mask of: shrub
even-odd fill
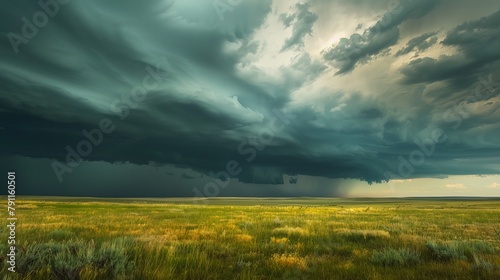
[[[467,259],[467,255],[470,257],[476,253],[494,253],[494,247],[487,243],[482,241],[468,242],[462,242],[458,241],[438,243],[431,241],[426,243],[426,246],[431,252],[433,256],[440,260],[447,261],[456,260],[454,259],[462,260]]]
[[[79,279],[80,272],[85,265],[91,260],[92,255],[94,251],[94,246],[93,242],[87,243],[80,241],[72,241],[70,242],[63,245],[65,246],[61,246],[61,250],[54,255],[51,261],[54,274],[56,274],[58,278],[67,279]]]
[[[93,241],[87,242],[79,240],[71,240],[61,243],[57,243],[53,241],[40,244],[34,243],[27,246],[26,250],[20,250],[17,265],[17,270],[22,274],[28,274],[35,271],[46,270],[51,272],[56,279],[79,279],[82,269],[89,267],[101,271],[112,279],[120,278],[130,271],[132,264],[128,255],[129,248],[132,244],[131,239],[120,238],[113,241],[103,243],[97,250]]]
[[[51,258],[63,250],[63,245],[58,243],[51,242],[40,244],[34,243],[27,246],[26,250],[20,250],[19,252],[17,264],[17,269],[21,274],[27,273],[41,269],[47,265],[51,266],[52,260]]]
[[[405,248],[399,249],[387,249],[383,251],[375,251],[371,258],[371,262],[378,265],[389,266],[406,266],[419,263],[420,261],[420,252],[416,251]]]
[[[427,242],[426,247],[430,250],[432,255],[438,259],[444,261],[458,260],[462,260],[466,259],[465,253],[465,249],[456,242],[446,243],[438,243],[430,241],[431,242]]]
[[[92,258],[92,263],[99,268],[105,269],[110,276],[116,277],[124,274],[132,270],[132,263],[129,258],[127,254],[127,248],[133,245],[133,240],[129,238],[119,238],[110,242],[106,242],[102,244],[100,248],[96,251]]]

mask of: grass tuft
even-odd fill
[[[466,260],[465,252],[462,247],[458,245],[459,244],[455,242],[447,243],[438,243],[431,241],[427,242],[426,246],[430,251],[433,256],[439,260],[443,261],[462,260]]]
[[[373,264],[385,266],[407,266],[416,264],[421,262],[420,255],[418,251],[407,249],[409,248],[402,248],[398,249],[388,249],[381,251],[375,251],[370,259]]]
[[[283,268],[288,268],[288,269],[292,268],[296,269],[305,270],[307,267],[307,263],[305,259],[295,255],[291,254],[273,254],[272,259],[271,257],[271,262],[274,267],[282,269]]]

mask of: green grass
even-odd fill
[[[406,248],[400,249],[385,249],[382,251],[375,251],[371,258],[371,262],[375,264],[386,266],[406,266],[418,264],[421,260],[420,259],[420,252]]]
[[[8,273],[6,261],[8,228],[4,227],[0,230],[0,240],[6,240],[0,247],[1,275],[8,275],[14,279],[286,279],[500,279],[500,200],[423,200],[387,199],[379,200],[299,199],[287,200],[215,199],[204,205],[181,199],[137,201],[129,200],[27,198],[17,200],[17,273]]]

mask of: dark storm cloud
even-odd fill
[[[310,3],[306,2],[307,3],[297,3],[295,6],[296,12],[290,15],[284,14],[280,15],[280,20],[283,22],[284,26],[288,28],[293,22],[292,33],[291,37],[287,39],[282,47],[281,51],[285,51],[290,49],[293,47],[300,47],[304,45],[303,40],[308,35],[312,35],[312,28],[318,17],[315,13],[309,11]]]
[[[496,69],[495,64],[500,58],[500,22],[500,10],[490,15],[477,20],[466,22],[450,30],[441,44],[445,46],[450,46],[458,49],[458,54],[450,55],[442,55],[438,58],[431,58],[427,57],[418,59],[412,61],[401,69],[401,73],[405,75],[405,82],[409,83],[432,82],[456,78],[466,79],[471,76],[487,72],[491,72]]]
[[[441,177],[453,174],[498,174],[498,112],[494,95],[467,104],[468,116],[456,112],[443,116],[462,97],[473,90],[477,75],[495,73],[498,68],[498,12],[484,19],[466,22],[448,31],[441,44],[457,48],[457,53],[447,57],[415,59],[400,69],[405,83],[384,84],[388,79],[383,69],[372,77],[347,75],[357,66],[385,52],[401,38],[400,26],[410,19],[419,19],[433,8],[437,1],[405,1],[360,35],[354,35],[323,53],[323,58],[339,66],[340,80],[328,80],[328,67],[314,51],[301,49],[316,22],[321,20],[313,11],[315,1],[295,5],[295,13],[281,16],[281,23],[292,28],[292,37],[285,39],[284,49],[296,48],[300,53],[279,52],[283,41],[278,41],[277,55],[288,55],[282,64],[274,65],[274,73],[265,72],[256,66],[266,39],[254,35],[262,29],[271,13],[271,0],[247,1],[215,11],[212,1],[116,1],[71,2],[60,7],[60,11],[25,44],[20,43],[17,55],[6,34],[23,34],[23,16],[30,20],[40,8],[37,4],[9,3],[10,8],[0,11],[0,32],[4,38],[0,43],[0,152],[3,168],[10,164],[37,174],[28,184],[48,190],[46,194],[84,194],[137,196],[142,190],[144,195],[192,195],[192,186],[205,183],[228,169],[228,162],[236,162],[241,170],[229,176],[237,188],[221,192],[230,195],[253,194],[245,185],[263,195],[281,195],[288,192],[276,185],[288,186],[287,175],[297,174],[299,183],[289,190],[310,195],[327,191],[300,191],[302,176],[316,176],[326,178],[355,178],[375,183],[386,180],[388,171],[400,177]],[[412,39],[404,38],[407,44],[403,52],[424,52],[434,41],[433,27]],[[403,172],[415,151],[427,151],[437,128],[448,138],[433,144],[434,150],[421,164]],[[83,141],[92,139],[98,143],[74,168],[75,151]],[[63,169],[65,190],[58,190],[59,182],[53,167],[54,159],[71,170]],[[102,141],[96,141],[104,119],[113,132],[102,132]],[[327,85],[343,84],[361,87],[334,90]],[[95,174],[90,188],[85,187],[89,174]],[[368,94],[362,85],[365,78],[370,81]],[[457,129],[457,116],[462,116]],[[29,193],[42,193],[29,188]],[[135,99],[142,92],[143,98]]]
[[[22,46],[18,56],[9,56],[3,68],[12,67],[11,74],[2,76],[2,98],[4,121],[14,120],[7,127],[3,140],[9,144],[2,147],[2,154],[19,154],[29,156],[46,156],[66,162],[69,146],[73,151],[85,137],[81,130],[92,131],[98,128],[100,120],[106,118],[111,120],[116,129],[84,159],[114,162],[126,161],[139,164],[147,164],[152,161],[173,163],[205,172],[224,166],[228,158],[238,156],[237,147],[244,137],[254,135],[259,131],[259,126],[269,124],[272,107],[281,106],[288,86],[264,87],[252,84],[236,76],[232,70],[239,59],[238,54],[245,55],[249,49],[255,49],[255,43],[244,41],[262,21],[270,10],[265,8],[269,1],[242,3],[241,10],[227,11],[225,20],[215,28],[207,30],[204,26],[176,16],[159,17],[156,2],[141,10],[147,20],[127,25],[120,17],[112,18],[124,25],[120,28],[114,25],[99,29],[86,14],[97,8],[103,15],[108,11],[108,4],[90,2],[76,6],[65,6],[66,10],[45,31],[44,37]],[[157,89],[148,92],[145,100],[131,106],[121,101],[130,97],[131,91],[148,72],[147,67],[156,68],[159,60],[162,72],[168,73],[168,79]],[[318,73],[325,69],[315,61],[306,54],[296,62],[297,66],[311,67],[297,70]],[[244,40],[243,48],[234,53],[225,53],[222,44],[236,39]],[[266,182],[264,178],[270,178],[270,183],[282,183],[260,172],[254,172],[244,176],[246,181]],[[122,13],[125,17],[136,7],[132,3],[123,7],[115,15]],[[122,106],[126,119],[122,121],[115,113]],[[12,25],[4,29],[16,30],[16,21],[12,19]],[[11,52],[11,46],[4,45],[4,51]],[[28,126],[18,126],[24,118]],[[251,17],[245,13],[249,10],[255,10]],[[284,70],[284,76],[294,74]],[[167,16],[172,11],[166,6]],[[27,65],[38,60],[33,67]],[[122,105],[113,106],[117,100]],[[232,17],[230,12],[240,14]],[[28,140],[37,139],[35,144]],[[19,137],[24,141],[15,141]]]
[[[438,58],[438,59],[426,57],[417,59],[412,61],[400,69],[401,73],[405,76],[405,83],[435,82],[448,79],[462,75],[464,76],[468,73],[471,73],[473,68],[477,68],[477,62],[473,61],[462,55],[453,56],[443,55]]]
[[[415,50],[416,55],[426,50],[432,46],[437,43],[438,39],[435,35],[438,33],[436,32],[428,32],[430,33],[425,33],[416,37],[412,38],[407,44],[406,46],[399,50],[396,54],[396,56],[400,56],[406,54],[407,54]]]
[[[450,31],[442,42],[444,45],[459,46],[469,55],[483,56],[487,56],[491,55],[495,57],[498,56],[498,48],[497,48],[499,31],[498,27],[500,24],[500,10],[490,15],[477,20],[466,22],[456,27]]]
[[[323,56],[325,60],[330,61],[338,68],[337,74],[345,74],[351,72],[358,64],[362,64],[373,59],[376,55],[381,54],[390,47],[396,44],[400,36],[399,26],[404,22],[413,19],[417,19],[425,15],[435,7],[438,1],[431,0],[419,1],[406,0],[401,2],[398,6],[384,14],[380,20],[360,34],[356,33],[347,38],[343,38],[334,46],[323,51]]]

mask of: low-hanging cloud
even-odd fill
[[[498,174],[499,130],[498,92],[500,47],[499,42],[498,11],[480,18],[466,19],[448,29],[432,24],[410,34],[405,33],[403,25],[413,20],[424,20],[428,17],[439,22],[431,12],[442,1],[405,1],[361,34],[354,34],[322,52],[315,43],[322,31],[312,33],[313,26],[325,26],[336,18],[322,18],[318,10],[327,2],[315,1],[296,4],[293,14],[272,13],[274,1],[246,1],[225,12],[222,22],[213,10],[190,10],[182,2],[157,1],[138,4],[134,1],[97,1],[71,2],[27,44],[21,44],[16,55],[6,35],[0,43],[0,155],[9,158],[22,156],[24,162],[31,158],[47,170],[47,162],[67,163],[68,147],[76,151],[79,142],[88,140],[83,131],[96,131],[104,118],[111,121],[115,130],[103,134],[102,142],[95,146],[78,168],[89,172],[121,164],[138,172],[169,166],[185,169],[178,176],[190,184],[198,183],[220,170],[226,170],[228,162],[236,161],[242,171],[231,177],[232,182],[242,185],[287,185],[287,176],[313,176],[330,179],[353,178],[373,183],[390,179],[387,174],[396,175],[400,179],[470,174]],[[0,34],[23,31],[21,18],[39,10],[37,4],[8,3],[12,9],[0,11]],[[260,36],[272,16],[279,24],[292,29],[292,37],[282,36],[273,55],[285,57],[276,63],[265,61],[271,35]],[[129,98],[151,73],[165,74],[140,102]],[[176,192],[174,184],[162,184],[147,180],[154,188],[147,195],[190,194],[183,189]],[[362,67],[376,57],[380,57],[369,74]],[[64,178],[86,177],[75,170],[63,174]],[[441,47],[453,48],[454,52],[435,56]],[[211,21],[214,14],[218,23],[207,27],[204,15]],[[395,52],[390,49],[398,43],[405,42]],[[268,189],[270,195],[282,194],[276,189]],[[405,59],[409,53],[418,54],[418,58]],[[265,194],[267,189],[259,187],[259,194]],[[473,99],[477,88],[482,95]],[[331,66],[341,75],[332,75]],[[440,43],[436,39],[440,35],[446,36]],[[79,189],[73,193],[83,194],[85,190]],[[51,194],[58,192],[51,186]]]

